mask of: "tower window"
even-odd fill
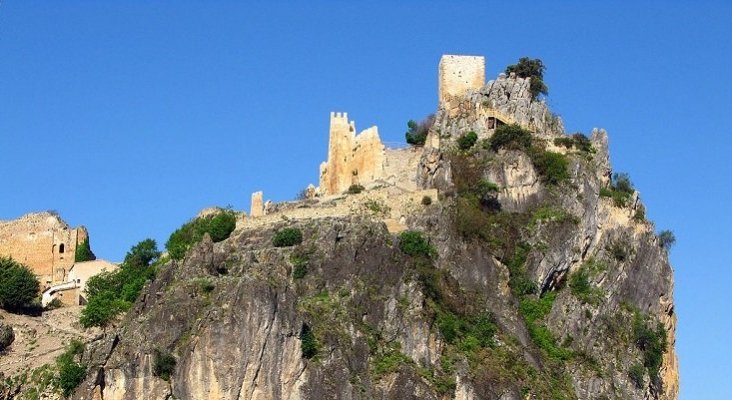
[[[59,246],[59,253],[62,254],[65,252],[65,246],[62,242]]]

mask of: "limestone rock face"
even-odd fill
[[[544,102],[530,99],[528,79],[502,76],[477,89],[461,87],[442,101],[424,149],[385,150],[374,127],[358,134],[345,114],[332,114],[328,161],[321,165],[320,197],[266,206],[266,216],[240,223],[230,238],[214,244],[207,236],[182,259],[164,264],[120,325],[87,347],[84,357],[91,371],[72,398],[79,399],[350,399],[614,399],[673,400],[678,398],[678,364],[674,347],[676,322],[673,300],[673,273],[666,250],[659,244],[638,192],[629,194],[625,206],[599,194],[609,186],[611,172],[606,131],[593,130],[589,150],[556,147],[551,139],[563,134],[562,121],[550,113]],[[535,148],[456,151],[455,139],[471,129],[482,139],[490,138],[499,123],[517,123],[532,132]],[[534,164],[544,148],[566,157],[567,180],[551,184]],[[667,343],[659,365],[650,361],[635,337],[642,326]],[[294,247],[273,247],[272,238],[283,227],[300,229],[304,242]],[[155,375],[156,352],[174,355],[177,364],[168,382]],[[342,195],[351,184],[373,184],[358,195]],[[425,242],[414,243],[405,230],[418,231]]]

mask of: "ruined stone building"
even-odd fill
[[[59,283],[65,282],[67,275],[75,260],[77,246],[88,239],[88,232],[84,226],[72,228],[55,213],[47,212],[29,213],[15,220],[7,221],[0,221],[0,256],[5,257],[9,256],[17,261],[26,265],[38,276],[42,287],[46,287]]]

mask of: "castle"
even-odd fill
[[[319,187],[309,186],[305,193],[307,198],[336,196],[347,192],[351,186],[394,186],[406,191],[414,191],[425,187],[418,183],[419,163],[427,148],[439,148],[441,136],[454,137],[463,132],[474,130],[484,139],[499,125],[516,123],[532,131],[555,132],[563,129],[559,120],[557,127],[549,126],[556,120],[543,103],[532,101],[528,94],[529,80],[500,74],[497,80],[485,83],[485,58],[481,56],[443,55],[440,60],[438,70],[438,111],[435,122],[424,147],[390,148],[383,143],[375,125],[358,133],[354,121],[350,120],[346,112],[330,112],[328,159],[319,165]],[[250,217],[261,217],[273,211],[274,205],[270,202],[264,202],[262,192],[254,192],[252,196]],[[441,122],[466,115],[476,119],[468,125],[451,125]],[[474,97],[484,99],[476,102]]]
[[[27,214],[15,220],[9,221],[0,221],[0,257],[11,257],[17,261],[28,266],[40,280],[42,287],[45,287],[64,282],[70,269],[75,261],[77,246],[89,238],[86,228],[82,226],[74,228],[69,227],[57,214],[49,212]]]

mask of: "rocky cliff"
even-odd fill
[[[502,77],[439,111],[416,175],[421,186],[439,189],[439,199],[425,200],[421,209],[400,221],[410,230],[399,234],[390,233],[378,213],[335,217],[281,218],[278,222],[239,229],[228,239],[214,244],[206,237],[182,261],[165,264],[120,325],[88,345],[83,357],[89,366],[87,379],[77,388],[74,399],[518,399],[677,399],[678,374],[674,344],[673,276],[665,248],[659,242],[637,193],[620,193],[613,187],[606,132],[597,129],[587,142],[563,136],[561,122],[527,94],[528,79]],[[498,109],[532,130],[531,144],[498,146],[490,140],[495,131],[482,116],[487,109]],[[305,240],[293,247],[273,247],[273,236],[283,228],[299,228]],[[466,150],[457,148],[456,140],[471,129],[483,140]],[[546,159],[564,159],[566,175],[554,175]]]

